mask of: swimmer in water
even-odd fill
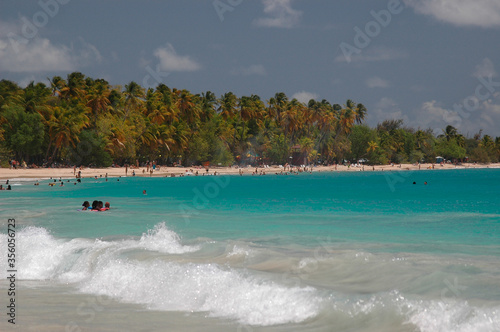
[[[82,210],[89,210],[87,209],[91,206],[90,205],[89,201],[84,201],[84,203],[82,205]]]

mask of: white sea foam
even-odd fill
[[[162,253],[179,254],[197,251],[201,248],[198,246],[192,246],[182,245],[180,238],[177,233],[168,229],[164,222],[156,225],[153,230],[149,230],[141,236],[138,245],[140,247],[149,250],[157,251]]]
[[[241,257],[245,258],[251,255],[252,255],[253,251],[249,247],[245,245],[246,246],[235,244],[226,248],[227,252],[228,250],[227,257]]]
[[[342,312],[355,321],[362,321],[369,317],[381,317],[400,316],[403,325],[413,325],[419,332],[496,332],[500,331],[500,307],[494,307],[471,305],[466,301],[458,299],[422,300],[409,299],[397,291],[373,295],[368,298],[346,299],[333,299],[333,311]]]
[[[124,302],[142,304],[154,310],[205,312],[210,316],[233,319],[244,324],[267,326],[277,324],[301,322],[318,314],[322,300],[313,287],[288,287],[261,277],[253,276],[249,273],[216,264],[182,263],[171,262],[169,255],[155,256],[148,256],[144,259],[134,259],[127,255],[138,250],[156,251],[165,254],[177,254],[188,253],[198,249],[196,246],[186,246],[181,243],[178,235],[169,229],[162,223],[136,240],[107,241],[84,239],[57,239],[42,227],[27,227],[17,233],[16,240],[18,253],[22,253],[17,260],[18,278],[22,280],[52,280],[71,284],[84,293],[107,295]],[[0,239],[0,245],[6,247],[8,237],[3,233]],[[2,271],[6,271],[6,263],[2,260]]]
[[[422,332],[439,332],[443,331],[466,332],[496,332],[500,331],[500,307],[486,308],[473,306],[464,301],[455,300],[451,301],[441,301],[434,300],[430,301],[409,302],[407,305],[411,309],[408,313],[408,321],[419,327]]]
[[[18,278],[28,280],[63,279],[67,281],[79,280],[84,277],[91,267],[91,263],[98,257],[102,255],[115,255],[120,252],[133,249],[139,249],[171,254],[179,254],[196,251],[200,247],[182,245],[179,236],[162,223],[157,225],[154,229],[147,232],[138,240],[105,241],[85,239],[74,239],[70,240],[58,239],[51,235],[46,229],[41,227],[29,226],[19,230],[16,236],[16,264],[18,272]],[[0,245],[5,248],[7,244],[7,234],[0,234]],[[4,274],[7,269],[6,260],[1,260],[0,266]]]
[[[359,326],[361,331],[366,324],[377,325],[381,317],[397,326],[409,325],[422,332],[448,331],[469,332],[500,332],[500,308],[497,302],[476,302],[472,304],[461,298],[419,298],[415,295],[410,296],[397,292],[381,292],[366,296],[356,292],[340,293],[327,289],[320,290],[304,284],[298,285],[286,285],[275,280],[281,280],[279,276],[268,272],[263,274],[219,264],[186,262],[197,246],[186,246],[175,232],[171,231],[162,222],[139,238],[108,241],[93,239],[59,239],[53,236],[44,228],[30,226],[18,231],[16,238],[16,250],[17,278],[23,280],[52,280],[56,282],[69,283],[81,292],[111,296],[121,302],[140,304],[154,310],[201,312],[213,317],[232,319],[242,324],[261,326],[291,323],[298,323],[323,317],[334,317],[347,325]],[[226,256],[231,257],[247,257],[252,251],[251,247],[243,243],[226,247]],[[298,262],[298,269],[305,270],[316,262],[303,259]],[[7,234],[0,234],[0,247],[7,248]],[[1,259],[0,267],[2,275],[7,270],[6,259]],[[364,261],[363,257],[358,257],[356,265]],[[176,256],[185,257],[180,263]],[[327,259],[338,258],[338,254]],[[323,267],[314,268],[311,273]]]
[[[16,263],[17,275],[19,279],[32,280],[37,280],[54,279],[64,271],[71,260],[74,253],[87,247],[87,242],[77,239],[67,241],[60,239],[56,239],[49,234],[46,229],[38,227],[29,226],[17,233],[16,240]],[[4,236],[1,242],[7,241]],[[3,266],[1,270],[5,271]]]
[[[214,264],[181,264],[156,260],[149,262],[138,262],[116,259],[106,262],[102,262],[90,280],[82,283],[81,291],[110,296],[125,302],[146,304],[150,309],[178,311],[208,312],[209,316],[235,319],[244,324],[259,325],[268,325],[301,322],[318,314],[321,300],[314,289],[310,287],[300,288],[290,288],[241,273],[232,269],[224,269]]]

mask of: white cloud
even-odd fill
[[[385,88],[389,87],[389,82],[379,77],[372,77],[365,80],[365,84],[370,88]]]
[[[230,72],[233,75],[238,75],[247,76],[254,75],[263,76],[268,75],[264,66],[260,64],[254,64],[256,65],[251,65],[247,67],[243,67],[235,69]]]
[[[482,129],[484,133],[494,136],[498,136],[498,123],[500,123],[500,93],[498,93],[492,98],[481,102],[476,98],[475,100],[477,107],[468,112],[464,107],[460,107],[460,110],[456,109],[449,109],[442,106],[435,100],[424,102],[419,109],[416,110],[417,117],[412,121],[417,125],[425,128],[429,127],[433,129],[435,134],[440,134],[447,125],[451,125],[458,129],[462,134],[470,136]]]
[[[0,34],[0,71],[11,72],[24,72],[33,73],[51,71],[74,71],[89,64],[102,61],[102,57],[96,47],[80,38],[76,44],[71,46],[61,45],[55,45],[48,39],[35,36],[34,38],[26,38],[20,33],[15,33],[20,30],[19,24],[0,22],[0,28],[9,30],[3,30]]]
[[[194,60],[188,55],[182,56],[177,54],[173,46],[169,42],[166,47],[155,49],[154,55],[159,59],[160,63],[160,69],[168,71],[196,71],[200,69],[201,65]]]
[[[495,99],[485,101],[481,106],[481,113],[479,114],[478,129],[474,132],[476,132],[480,129],[483,129],[485,134],[489,134],[493,136],[500,136],[498,126],[500,122],[500,92]]]
[[[36,38],[25,44],[13,41],[0,40],[0,70],[10,72],[33,72],[56,71],[73,71],[94,62],[100,62],[102,58],[97,50],[93,45],[86,43],[77,49],[68,47],[63,45],[54,45],[48,39],[40,38]]]
[[[424,102],[418,107],[410,112],[404,112],[395,100],[385,97],[381,98],[367,114],[371,123],[379,123],[388,119],[403,119],[404,123],[414,128],[432,129],[436,135],[441,134],[443,129],[448,125],[454,126],[462,134],[470,136],[482,129],[484,134],[488,134],[492,136],[499,136],[498,123],[500,123],[500,92],[498,92],[491,98],[482,102],[476,100],[477,108],[471,111],[467,111],[463,106],[462,111],[458,111],[453,107],[448,108],[444,106],[439,102],[434,100]]]
[[[355,62],[360,63],[371,62],[386,61],[400,59],[405,58],[409,55],[406,52],[394,49],[377,47],[378,48],[361,49],[359,54],[353,54],[348,58],[342,54],[338,55],[335,59],[335,62],[348,62],[346,63]]]
[[[318,100],[316,99],[320,96],[318,94],[310,92],[305,91],[301,91],[292,95],[292,99],[296,99],[301,102],[305,104],[306,104],[310,101],[309,100],[313,99]]]
[[[475,70],[473,74],[473,76],[478,78],[481,77],[496,77],[497,73],[491,60],[487,58],[484,58],[481,64],[477,65]]]
[[[485,134],[489,134],[494,136],[498,136],[498,123],[500,123],[500,92],[497,91],[486,98],[481,98],[481,95],[470,95],[459,102],[455,103],[450,107],[445,107],[435,100],[425,102],[412,113],[416,115],[412,122],[419,126],[426,128],[432,128],[435,134],[440,134],[447,125],[455,126],[462,134],[470,136],[482,129]],[[492,77],[497,75],[492,61],[486,58],[476,67],[473,76],[478,77]],[[488,90],[484,89],[480,93]]]
[[[292,8],[291,3],[292,0],[262,0],[264,7],[264,13],[268,15],[268,17],[256,19],[254,22],[255,26],[266,27],[287,28],[291,28],[297,25],[300,21],[302,14],[303,13]]]
[[[455,127],[460,127],[461,121],[462,121],[460,117],[457,113],[452,110],[447,109],[443,107],[437,101],[434,100],[423,103],[420,108],[415,114],[417,114],[415,121],[419,126],[427,128],[428,127],[433,128],[435,133],[441,128],[445,128],[447,125],[451,125]]]
[[[12,40],[0,40],[0,70],[10,72],[35,72],[59,70],[62,71],[73,71],[77,67],[73,59],[69,48],[65,46],[55,46],[47,39],[35,38],[37,39],[29,40],[27,44]]]
[[[416,12],[421,14],[433,16],[437,20],[459,26],[478,26],[486,28],[491,27],[500,26],[500,2],[496,0],[412,0],[405,0],[406,5],[413,7]]]

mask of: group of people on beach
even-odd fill
[[[20,162],[13,159],[8,161],[11,169],[18,169],[18,167],[21,168],[21,167],[25,169],[27,168],[27,165],[25,161]]]
[[[91,207],[89,201],[84,201],[84,203],[82,205],[82,211],[106,211],[110,209],[110,203],[108,202],[104,203],[104,207],[102,201],[93,200],[92,205]]]

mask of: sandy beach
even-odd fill
[[[145,167],[119,167],[97,168],[27,168],[28,169],[20,168],[15,169],[11,168],[0,168],[0,179],[36,179],[40,180],[54,178],[75,178],[80,170],[82,178],[99,177],[115,177],[134,176],[147,177],[159,177],[182,176],[188,175],[195,176],[197,172],[200,177],[208,172],[202,167],[170,167],[162,166],[157,168],[152,172]],[[416,165],[412,164],[368,166],[357,165],[343,166],[345,165],[329,166],[312,166],[312,171],[313,172],[340,172],[379,171],[404,171],[427,170],[434,169],[439,170],[462,169],[487,168],[500,168],[500,163],[493,163],[491,164],[464,164],[455,166],[454,164],[424,164]],[[283,167],[274,165],[266,167],[210,167],[208,173],[213,176],[215,171],[219,175],[237,175],[241,173],[244,175],[251,175],[257,170],[258,175],[263,172],[268,175],[278,173],[284,171]],[[292,171],[297,171],[298,167],[292,167]],[[286,171],[289,171],[288,166]]]

